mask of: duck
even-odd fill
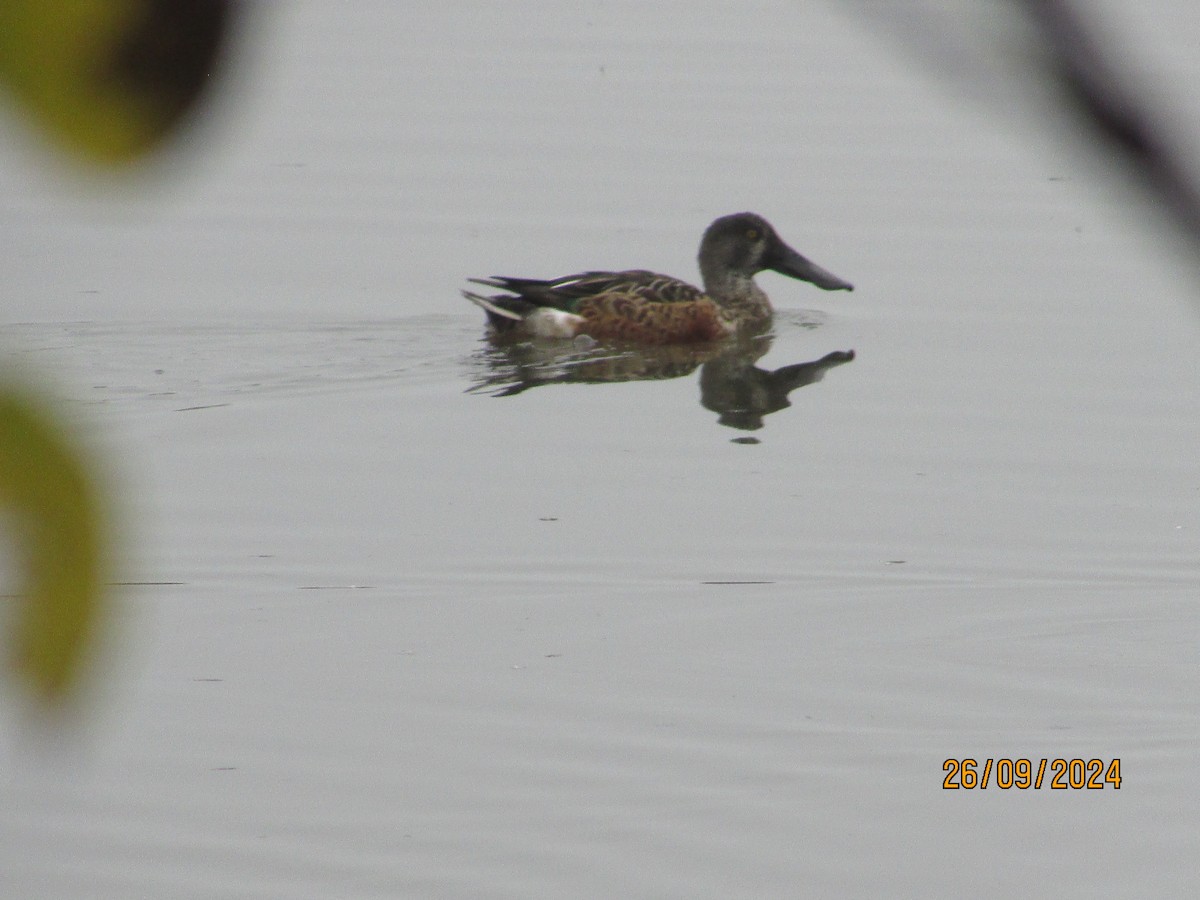
[[[740,330],[768,326],[774,313],[769,298],[753,279],[756,274],[768,270],[811,283],[825,291],[853,290],[853,285],[810,261],[783,241],[768,220],[755,213],[745,212],[718,217],[704,232],[697,257],[704,289],[674,277],[645,270],[589,271],[547,280],[499,276],[467,279],[470,283],[506,292],[489,296],[463,289],[462,296],[483,309],[494,334],[547,338],[573,338],[584,335],[596,340],[615,340],[649,344],[691,343],[717,341],[737,334]]]

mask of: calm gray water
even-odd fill
[[[526,3],[411,9],[388,3],[289,3],[255,20],[228,105],[162,173],[102,187],[67,177],[9,124],[0,131],[0,216],[7,276],[0,344],[21,371],[42,373],[109,460],[129,538],[124,630],[79,746],[49,747],[26,733],[11,693],[0,712],[0,881],[12,897],[1183,896],[1199,874],[1197,663],[1200,527],[1200,310],[1194,265],[1136,196],[1108,180],[1098,158],[1042,130],[1037,110],[972,104],[859,18],[809,3]],[[796,248],[856,284],[854,294],[828,294],[772,274],[760,279],[780,310],[772,337],[739,356],[623,355],[488,345],[478,313],[457,295],[465,276],[645,267],[695,279],[695,245],[712,217],[744,208],[764,213]],[[942,790],[945,760],[1121,759],[1120,790]],[[1184,103],[1200,84],[1195,22],[1164,2],[1157,21],[1118,19],[1163,103]]]

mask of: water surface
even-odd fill
[[[181,180],[80,194],[35,166],[23,138],[5,131],[6,356],[44,374],[110,461],[127,518],[126,634],[80,748],[50,753],[21,734],[13,700],[5,704],[0,871],[21,897],[412,896],[1180,895],[1195,879],[1197,536],[1200,532],[1195,290],[1189,267],[1139,204],[1064,145],[1032,142],[909,69],[903,53],[827,8],[780,4],[455,5],[444,10],[296,3],[262,19],[231,119],[204,130]],[[761,280],[781,311],[770,339],[738,354],[645,357],[605,348],[495,348],[457,289],[466,276],[640,266],[693,278],[697,239],[711,218],[743,208],[766,214],[792,245],[857,284],[854,294],[828,294],[771,274]],[[943,791],[943,761],[963,757],[1122,759],[1121,790]],[[809,382],[772,395],[768,374],[854,350]]]

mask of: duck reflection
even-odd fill
[[[787,408],[791,405],[788,395],[795,389],[820,381],[828,369],[851,361],[856,357],[853,350],[831,352],[816,360],[788,365],[772,370],[755,366],[758,357],[727,354],[705,363],[700,371],[701,402],[704,407],[719,414],[718,422],[728,427],[748,431],[762,429],[765,415]]]
[[[508,397],[541,385],[571,383],[595,384],[679,378],[700,369],[701,405],[718,414],[719,424],[746,432],[763,428],[765,416],[790,406],[789,394],[797,388],[820,381],[828,369],[854,360],[854,351],[836,351],[814,360],[766,370],[755,364],[771,349],[773,334],[765,333],[712,344],[651,346],[603,344],[581,337],[572,342],[535,340],[501,341],[493,338],[470,358],[478,377],[468,391]]]

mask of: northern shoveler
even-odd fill
[[[704,290],[675,278],[643,270],[612,272],[591,271],[549,280],[502,277],[468,280],[509,293],[487,297],[464,289],[463,296],[484,309],[495,331],[546,337],[572,337],[583,334],[599,339],[618,339],[657,344],[709,341],[731,336],[741,326],[767,323],[773,314],[769,299],[753,279],[758,272],[770,270],[814,284],[826,290],[853,290],[852,285],[809,261],[785,243],[764,218],[751,212],[718,217],[703,234],[698,257]]]

